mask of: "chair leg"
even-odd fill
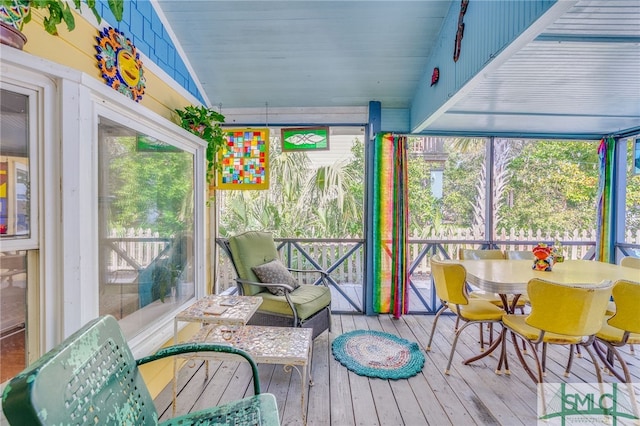
[[[511,339],[517,356],[519,360],[525,371],[529,376],[535,383],[542,383],[542,369],[539,358],[537,349],[532,342],[510,330],[511,332]],[[534,359],[539,370],[537,375],[533,372],[531,368],[527,362],[518,344],[518,338],[521,338],[523,341],[523,345],[528,345],[530,348]]]
[[[479,337],[480,348],[480,352],[484,352],[484,328],[485,324],[480,322],[479,326],[480,338]],[[488,345],[490,345],[494,342],[493,335],[493,323],[486,324],[489,336]],[[458,317],[457,322],[460,321]],[[457,327],[456,325],[456,330],[454,331],[457,331]]]
[[[568,378],[570,375],[573,359],[574,354],[573,347],[575,345],[570,345],[568,362],[567,363],[567,367],[566,365],[564,376]]]
[[[490,346],[493,342],[493,323],[490,323],[486,326],[488,326],[489,332],[489,344]]]
[[[594,354],[587,345],[579,345],[585,348],[584,349],[589,355],[595,368],[598,381],[598,383],[602,383],[602,376],[599,364],[595,355]]]
[[[628,367],[621,355],[613,346],[607,343],[599,341],[594,341],[593,346],[596,353],[605,366],[604,370],[622,382],[630,383],[630,375],[627,375],[628,371]],[[617,358],[620,365],[623,370],[623,375],[614,367],[613,362],[614,357]],[[600,346],[601,342],[606,347],[606,351]]]
[[[543,370],[541,360],[536,347],[530,341],[525,339],[531,350],[537,369],[537,375],[534,375],[520,352],[519,347],[515,338],[515,333],[512,333],[513,342],[518,356],[521,362],[523,367],[536,384],[536,391],[538,394],[538,398],[541,402],[542,410],[542,416],[546,416],[546,403],[544,391],[544,387],[540,385],[544,383]]]
[[[456,333],[452,346],[447,366],[444,372],[447,375],[449,375],[450,369],[452,363],[452,359],[454,355],[458,340],[461,333],[465,328],[471,324],[473,324],[473,322],[467,322],[461,327],[460,327]]]
[[[506,342],[507,338],[506,334],[507,330],[503,325],[499,338],[501,341],[501,352],[498,364],[495,371],[495,374],[500,375],[504,364],[505,374],[510,376],[510,370],[509,370],[507,354],[506,347]],[[491,326],[493,324],[488,324]]]
[[[431,349],[431,345],[437,323],[440,316],[448,307],[446,304],[443,304],[436,314],[433,322],[429,340],[426,347],[426,351],[430,351]]]
[[[640,418],[640,408],[638,407],[638,403],[636,399],[635,390],[632,382],[630,373],[626,362],[615,346],[605,342],[604,343],[607,348],[607,354],[612,354],[612,357],[616,357],[623,371],[623,377],[620,376],[618,372],[614,370],[612,366],[610,367],[610,371],[622,382],[626,383],[632,410],[636,418]],[[606,365],[609,359],[604,359],[597,345],[598,341],[596,341],[593,346],[596,352]]]

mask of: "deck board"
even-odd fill
[[[369,329],[389,332],[418,343],[423,350],[428,340],[434,315],[406,315],[396,320],[387,315],[372,316],[333,314],[331,333],[324,333],[315,340],[311,374],[314,385],[309,388],[307,425],[445,425],[449,424],[480,425],[530,425],[536,422],[536,399],[535,385],[522,368],[509,341],[507,348],[511,375],[496,375],[497,353],[469,365],[463,365],[462,360],[478,353],[478,327],[474,325],[467,328],[461,336],[454,357],[450,375],[444,374],[453,336],[454,317],[442,316],[438,324],[431,351],[426,353],[425,366],[419,374],[407,380],[386,380],[366,378],[349,371],[337,362],[331,354],[331,340],[344,332],[359,329]],[[210,362],[210,377],[206,380],[203,362],[193,361],[180,371],[178,379],[178,414],[203,408],[253,394],[248,365],[241,362]],[[259,373],[263,391],[276,395],[282,423],[288,425],[303,425],[300,404],[300,376],[294,372],[285,372],[282,366],[259,364]],[[563,374],[569,352],[567,347],[550,347],[547,359],[547,382],[593,383],[597,379],[589,357],[575,358],[570,377],[565,378]],[[171,384],[154,400],[162,419],[171,417]],[[626,347],[623,352],[636,383],[640,381],[640,350],[633,356]],[[616,382],[615,377],[603,373],[604,382]]]

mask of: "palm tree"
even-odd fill
[[[491,208],[495,216],[494,226],[500,222],[500,207],[511,173],[508,167],[510,162],[519,155],[525,144],[524,140],[505,139],[495,138],[493,141],[493,196]],[[487,178],[486,161],[482,161],[481,169],[476,186],[476,197],[473,202],[473,209],[474,213],[472,229],[475,235],[483,235],[486,221],[486,198]],[[468,153],[477,156],[484,155],[485,139],[456,138],[452,146],[460,152]]]
[[[353,188],[362,188],[363,173],[357,177],[349,163],[342,162],[314,169],[307,154],[303,152],[280,152],[277,141],[271,140],[270,172],[271,183],[268,191],[225,191],[220,198],[224,210],[220,220],[220,229],[223,234],[237,233],[247,229],[267,229],[272,231],[278,236],[288,237],[301,235],[310,238],[343,237],[352,233],[354,229],[362,229],[362,196],[356,193]]]

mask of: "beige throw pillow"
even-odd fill
[[[274,258],[274,260],[252,268],[253,271],[262,283],[276,283],[287,284],[291,286],[295,289],[299,287],[299,283],[292,274],[291,274],[280,260]],[[284,291],[282,288],[274,287],[267,287],[268,291],[275,295],[280,296],[284,296]]]

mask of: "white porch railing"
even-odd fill
[[[108,258],[107,265],[108,272],[129,270],[136,271],[149,265],[162,252],[169,242],[169,238],[161,238],[157,232],[153,232],[149,229],[139,229],[129,228],[125,230],[111,230],[105,246],[109,248],[107,254]]]
[[[108,268],[110,272],[128,270],[134,271],[150,264],[162,251],[168,243],[169,239],[163,238],[147,229],[129,229],[119,232],[113,231],[107,241],[110,246]],[[562,242],[566,259],[583,259],[593,247],[596,236],[596,230],[572,230],[559,233],[552,233],[539,230],[518,230],[512,229],[499,231],[493,243],[503,250],[530,250],[538,242]],[[485,243],[485,236],[470,229],[457,229],[443,232],[414,235],[409,238],[409,262],[412,263],[428,244],[438,244],[452,258],[456,258],[458,248],[476,248]],[[321,241],[300,243],[306,253],[323,268],[327,269],[346,254],[354,246],[354,242],[332,242]],[[363,283],[364,251],[361,247],[331,272],[331,276],[337,284],[359,284]],[[221,254],[217,267],[218,291],[222,291],[234,285],[235,274],[233,268],[226,255]],[[425,256],[416,266],[412,275],[417,277],[430,274],[429,256]],[[294,255],[291,263],[292,267],[301,269],[308,268],[309,264],[302,256]],[[633,235],[630,231],[625,240],[632,244],[640,244],[640,230]]]

